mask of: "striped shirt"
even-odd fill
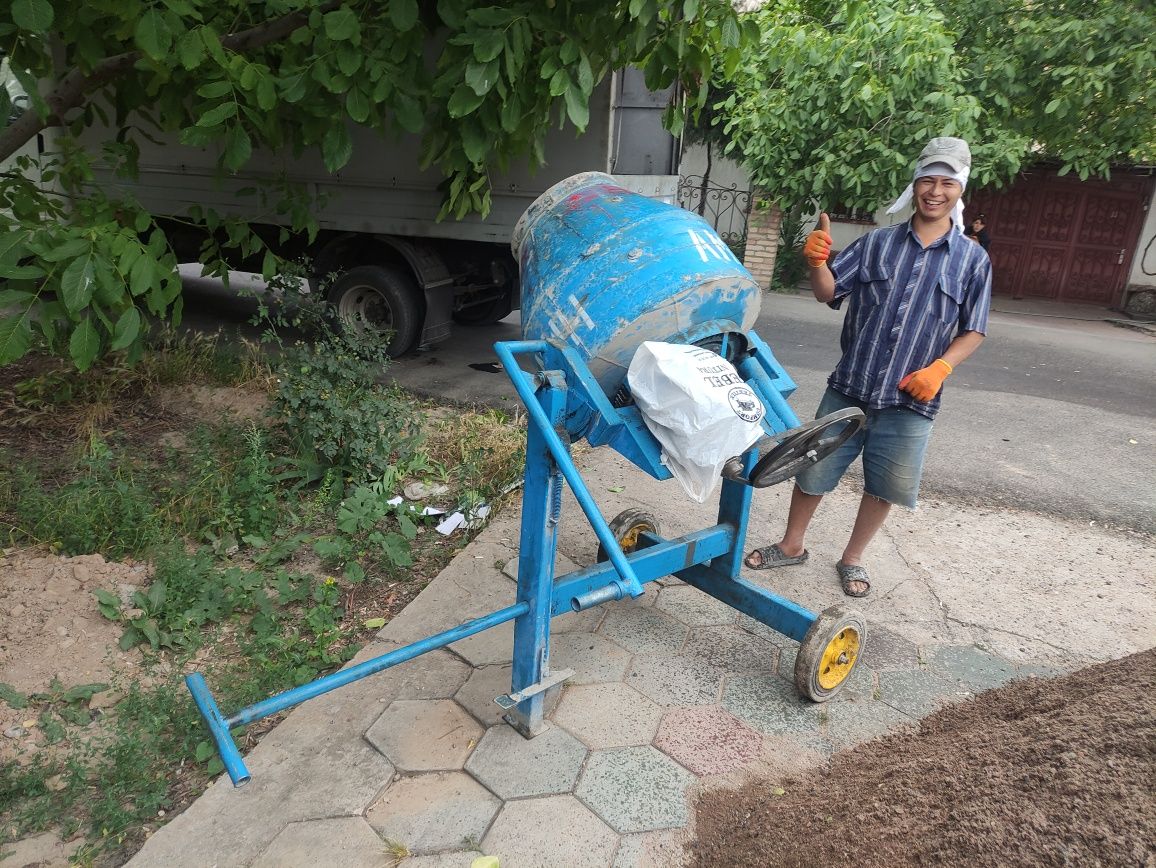
[[[941,356],[955,337],[967,331],[986,333],[991,287],[991,265],[987,252],[979,245],[964,237],[957,226],[925,249],[908,222],[874,230],[839,253],[830,266],[836,281],[835,295],[829,306],[838,310],[844,299],[850,299],[841,336],[842,359],[828,380],[830,387],[875,409],[902,405],[933,419],[939,407],[942,391],[926,404],[897,389],[899,381],[909,373],[925,367]]]

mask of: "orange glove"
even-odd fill
[[[898,389],[905,391],[920,402],[929,402],[937,395],[941,388],[943,382],[953,371],[952,366],[940,357],[930,365],[924,368],[908,374],[898,383]]]
[[[819,219],[817,228],[808,235],[803,247],[803,256],[811,267],[818,268],[825,264],[829,256],[832,243],[832,238],[830,234],[830,221],[827,213],[821,213]]]

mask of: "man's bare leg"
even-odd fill
[[[841,563],[848,566],[860,565],[866,548],[885,521],[892,505],[886,501],[865,493],[862,498],[850,538],[842,555]],[[858,581],[850,581],[848,590],[858,593],[866,590],[866,583]]]
[[[811,495],[804,492],[795,484],[792,493],[786,529],[783,538],[778,545],[783,554],[792,557],[800,556],[804,550],[804,539],[806,531],[824,495]],[[761,563],[761,554],[756,550],[748,556],[748,565],[754,567]]]

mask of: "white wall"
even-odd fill
[[[1137,250],[1132,262],[1131,270],[1127,281],[1129,285],[1156,287],[1156,189],[1154,189],[1153,197],[1149,204],[1142,229],[1139,238]],[[1145,274],[1145,270],[1150,273]]]

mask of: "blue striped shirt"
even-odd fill
[[[878,229],[854,241],[835,258],[830,267],[836,280],[835,295],[829,306],[838,309],[845,298],[850,300],[841,335],[842,358],[828,381],[831,387],[871,408],[904,406],[933,419],[938,409],[942,392],[929,402],[921,402],[897,388],[900,380],[909,373],[925,367],[941,356],[955,337],[967,331],[986,333],[991,287],[991,265],[987,252],[979,245],[964,237],[957,226],[925,249],[908,222]]]

